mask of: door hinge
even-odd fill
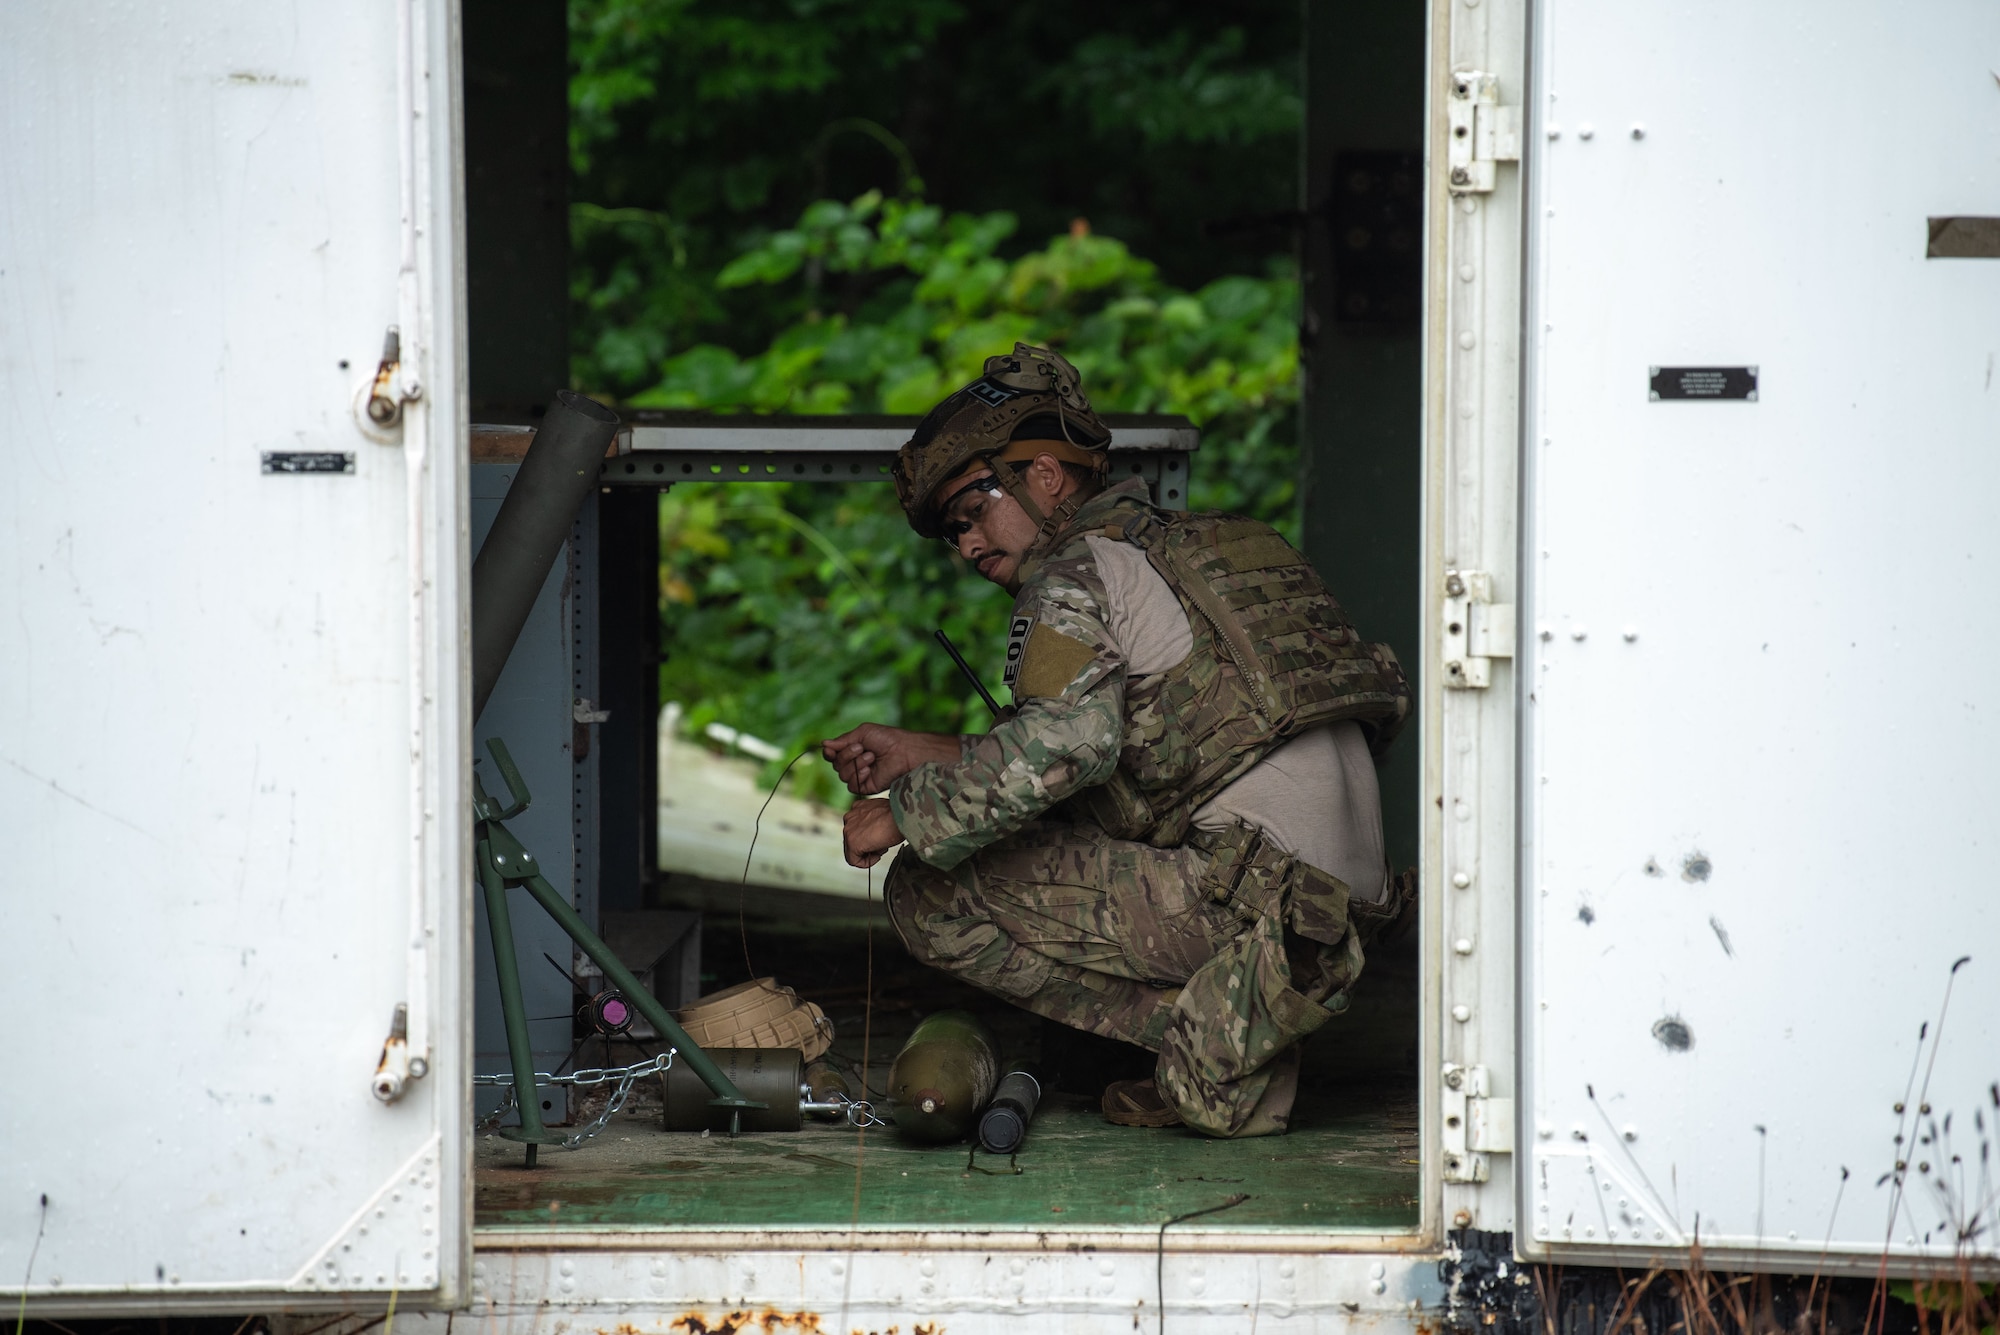
[[[1493,578],[1488,571],[1446,571],[1443,617],[1442,664],[1445,672],[1444,685],[1452,689],[1485,688],[1490,685],[1490,667],[1492,659],[1513,657],[1516,631],[1516,606],[1492,602]]]
[[[1447,1064],[1443,1067],[1443,1175],[1446,1182],[1475,1183],[1490,1179],[1489,1155],[1514,1152],[1514,1099],[1488,1096],[1488,1068]]]
[[[1521,107],[1500,105],[1499,77],[1479,71],[1466,71],[1453,74],[1451,94],[1447,104],[1449,137],[1448,158],[1450,192],[1456,195],[1494,191],[1497,162],[1519,162],[1521,147]]]

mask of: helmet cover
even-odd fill
[[[1062,450],[1066,462],[1084,463],[1102,473],[1112,433],[1090,407],[1074,365],[1052,350],[1017,342],[1012,353],[987,358],[981,378],[947,396],[925,416],[891,469],[898,496],[913,529],[921,536],[935,538],[943,533],[936,503],[940,485],[965,473],[977,461],[993,462],[1003,453],[1017,428],[1035,418],[1053,417],[1065,442],[1077,448],[1075,454]]]

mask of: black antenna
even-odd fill
[[[944,648],[958,668],[996,717],[1002,709],[957,649],[941,626],[934,633],[934,638]]]

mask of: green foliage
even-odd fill
[[[923,412],[1018,339],[1057,345],[1077,364],[1100,411],[1185,413],[1205,428],[1192,491],[1195,505],[1255,514],[1295,532],[1293,421],[1297,398],[1296,282],[1288,275],[1222,277],[1191,293],[1176,289],[1119,241],[1078,229],[1008,262],[997,253],[1015,227],[1009,214],[948,215],[933,205],[867,193],[849,203],[815,201],[794,227],[770,234],[723,269],[717,286],[779,288],[800,313],[764,350],[750,357],[707,343],[666,358],[660,382],[632,398],[635,406],[794,413]],[[887,486],[685,484],[664,497],[662,589],[670,657],[662,672],[663,697],[686,703],[691,728],[717,718],[792,750],[866,720],[940,730],[977,729],[983,708],[929,636],[941,624],[975,664],[994,662],[1009,601],[944,548],[910,534]]]
[[[1292,247],[1285,229],[1208,228],[1206,224],[1296,208],[1300,12],[1294,0],[1241,0],[1225,8],[1195,0],[1129,0],[1097,8],[1044,0],[570,0],[570,28],[573,275],[573,383],[616,400],[654,384],[663,358],[706,341],[753,356],[810,307],[810,285],[716,285],[715,278],[749,246],[786,230],[814,200],[851,198],[872,188],[897,196],[924,195],[951,211],[982,218],[1005,209],[1022,225],[995,253],[1004,261],[1081,217],[1156,262],[1173,282],[1192,289],[1229,273],[1263,274],[1267,259]]]
[[[946,215],[933,205],[868,193],[847,204],[823,200],[808,206],[796,227],[771,234],[721,270],[718,287],[792,286],[799,315],[764,351],[746,358],[719,344],[700,344],[666,360],[660,382],[631,398],[636,406],[797,413],[876,412],[918,414],[979,373],[985,358],[1021,340],[1058,346],[1077,366],[1099,411],[1183,413],[1204,427],[1204,462],[1196,473],[1196,504],[1251,513],[1295,531],[1292,420],[1297,401],[1296,281],[1280,267],[1268,278],[1222,277],[1191,293],[1176,289],[1119,241],[1078,228],[1010,262],[996,253],[1015,228],[1008,213]]]
[[[986,709],[930,636],[941,625],[976,663],[1006,613],[1007,600],[940,544],[922,543],[907,529],[887,487],[687,484],[662,496],[662,596],[667,652],[661,671],[662,698],[684,701],[691,733],[717,719],[773,742],[789,755],[862,722],[873,721],[933,731],[982,730]],[[822,800],[836,799],[831,769],[813,764],[794,771],[805,791]],[[768,766],[767,781],[783,766]],[[996,672],[987,687],[1000,690]]]
[[[570,0],[572,207],[572,379],[579,388],[630,404],[752,412],[922,412],[1017,338],[1057,344],[1077,363],[1100,410],[1184,413],[1204,425],[1193,503],[1261,514],[1295,531],[1296,287],[1288,231],[1205,225],[1296,208],[1300,12],[1295,0],[1129,0],[1096,8],[1049,0]],[[929,635],[942,623],[994,689],[1008,597],[906,528],[888,486],[681,485],[662,499],[663,695],[686,705],[691,728],[718,719],[791,750],[867,719],[942,729],[983,727],[984,710]],[[809,787],[830,796],[831,773],[804,765]]]

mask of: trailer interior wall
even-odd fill
[[[0,1273],[35,1296],[35,1310],[303,1305],[457,1300],[466,1260],[467,984],[464,650],[464,423],[455,6],[440,0],[285,7],[221,0],[152,14],[108,4],[11,3],[0,16],[0,550],[0,799],[13,886],[0,954],[0,1058],[16,1087],[0,1116],[9,1151],[0,1182]],[[430,1067],[389,1104],[370,1092],[397,1006],[407,1006],[410,1054]],[[371,433],[357,414],[393,325],[403,358],[381,382],[403,421]]]

